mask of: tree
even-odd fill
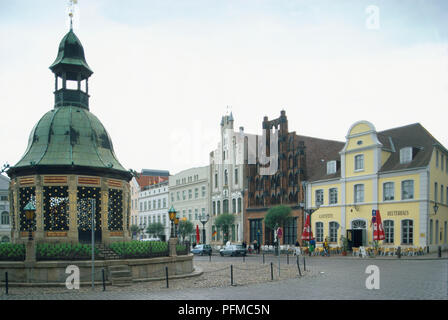
[[[133,239],[136,236],[140,229],[139,228],[137,225],[134,224],[130,226],[130,230],[132,234]]]
[[[222,227],[222,228],[224,235],[223,239],[223,243],[226,243],[228,240],[228,232],[229,228],[234,222],[235,216],[232,214],[227,213],[223,213],[217,217],[215,221],[215,225],[218,227]]]
[[[159,236],[164,234],[164,228],[163,224],[159,222],[154,222],[156,223],[150,223],[145,231],[149,234],[156,237],[160,237]]]
[[[278,205],[273,207],[269,209],[265,217],[265,225],[271,229],[275,231],[277,228],[282,227],[283,227],[283,229],[285,224],[290,221],[291,217],[291,211],[292,211],[290,207],[282,205]]]
[[[194,228],[193,223],[187,220],[180,220],[178,224],[178,229],[179,233],[181,236],[184,242],[186,237],[191,235],[194,231]]]

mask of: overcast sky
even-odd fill
[[[75,10],[74,30],[83,44],[88,64],[94,72],[89,81],[90,111],[99,118],[111,136],[117,157],[124,167],[139,171],[143,168],[170,170],[171,175],[185,169],[208,164],[210,151],[217,147],[220,121],[229,106],[235,118],[235,128],[243,126],[248,133],[261,134],[262,117],[277,118],[283,108],[289,120],[289,129],[299,134],[344,142],[349,127],[356,121],[367,120],[373,123],[378,131],[419,122],[448,148],[448,132],[446,128],[448,93],[448,1],[380,0],[308,0],[97,0],[79,0]],[[31,129],[46,112],[53,108],[54,76],[48,68],[56,58],[59,42],[68,30],[67,1],[0,0],[0,104],[1,108],[0,143],[0,165],[17,163],[25,151]]]

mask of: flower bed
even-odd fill
[[[130,241],[128,242],[119,242],[111,243],[108,247],[112,250],[123,259],[149,258],[153,257],[168,256],[169,254],[168,247],[167,243],[158,241]]]
[[[38,243],[36,247],[36,260],[40,261],[61,260],[86,260],[91,259],[91,245],[87,244],[76,244],[66,243],[56,244],[42,243]],[[99,249],[95,248],[95,256],[99,255],[98,254],[98,250]]]
[[[23,244],[1,243],[0,244],[0,261],[24,261],[25,259],[25,245]]]

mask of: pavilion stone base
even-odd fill
[[[8,272],[8,282],[10,286],[40,286],[44,287],[55,286],[65,286],[67,278],[72,274],[70,272],[66,273],[67,267],[73,265],[78,267],[80,271],[80,282],[81,286],[86,285],[90,286],[92,277],[91,272],[92,261],[49,261],[47,262],[0,262],[0,283],[3,287],[5,283],[5,272]],[[102,270],[104,269],[105,279],[107,284],[111,284],[108,268],[115,266],[127,266],[131,273],[133,282],[146,281],[165,279],[166,275],[166,267],[168,267],[168,275],[178,277],[192,275],[194,270],[193,265],[193,255],[189,255],[172,257],[162,257],[146,259],[137,259],[115,260],[95,261],[95,283],[99,285],[102,283]]]
[[[130,189],[129,184],[126,180],[102,176],[71,174],[41,174],[16,177],[10,181],[10,192],[13,205],[11,214],[13,223],[12,234],[12,243],[26,243],[28,239],[27,221],[23,221],[24,217],[23,206],[32,199],[35,201],[35,229],[32,237],[38,242],[52,242],[59,243],[63,242],[76,243],[81,241],[90,242],[88,235],[81,239],[82,229],[78,224],[80,217],[85,217],[90,209],[84,206],[84,213],[80,213],[81,208],[79,195],[84,194],[82,190],[86,190],[85,194],[87,198],[94,193],[98,204],[96,210],[97,228],[101,229],[101,243],[107,243],[132,240],[129,229],[130,223]],[[56,210],[57,216],[66,215],[68,225],[62,230],[54,230],[45,225],[46,221],[52,220],[45,216],[52,210]],[[67,201],[63,207],[53,206],[49,203],[56,203],[50,197],[62,195],[54,194],[53,190],[63,190]],[[118,214],[120,219],[113,219],[114,222],[120,221],[120,226],[110,224],[111,214]],[[114,202],[111,206],[108,201]]]

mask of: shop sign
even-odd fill
[[[333,214],[320,214],[318,217],[322,219],[331,218],[333,218]]]
[[[409,215],[409,211],[407,210],[397,210],[395,211],[387,211],[387,216],[407,216]]]

